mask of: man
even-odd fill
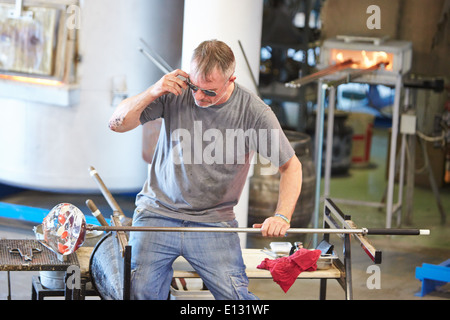
[[[171,227],[237,227],[233,207],[237,204],[246,179],[253,153],[258,152],[266,157],[281,171],[279,200],[275,214],[256,227],[260,227],[263,236],[275,237],[284,235],[290,226],[290,220],[301,189],[301,165],[271,109],[256,96],[235,82],[235,59],[232,51],[224,42],[212,40],[203,42],[196,48],[191,59],[190,74],[178,69],[164,76],[160,80],[143,92],[122,102],[112,116],[110,122],[111,130],[119,132],[129,131],[146,122],[163,117],[161,130],[147,181],[137,197],[133,225],[138,226]],[[132,294],[134,299],[167,299],[173,274],[172,263],[181,254],[194,268],[216,299],[256,299],[248,290],[248,279],[246,275],[238,235],[230,232],[131,232],[133,278],[132,283]]]

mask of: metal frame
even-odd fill
[[[123,260],[121,272],[123,279],[123,300],[131,300],[131,265],[132,247],[128,243],[128,238],[124,231],[113,231],[114,235],[117,241],[117,248],[120,252]],[[111,219],[113,226],[121,226],[120,220],[116,217],[112,216]]]
[[[316,167],[316,201],[314,217],[314,227],[317,227],[318,222],[319,212],[321,177],[323,136],[324,120],[324,110],[327,91],[329,90],[328,120],[326,146],[326,153],[324,179],[324,198],[330,197],[331,158],[332,154],[334,117],[335,103],[335,92],[338,85],[354,80],[358,83],[358,80],[347,76],[340,79],[327,81],[323,79],[319,79],[316,125],[316,139],[315,143],[316,153],[315,159]],[[335,199],[336,202],[377,207],[382,207],[386,206],[386,228],[391,228],[393,214],[401,209],[403,188],[399,187],[398,202],[394,205],[394,190],[396,165],[397,143],[397,139],[399,132],[400,102],[401,92],[403,81],[403,76],[399,73],[395,78],[395,96],[392,120],[392,130],[390,142],[389,167],[389,171],[386,203],[380,202],[381,203],[372,202],[347,200],[345,199]],[[400,187],[402,186],[404,173],[403,165],[405,160],[404,151],[405,146],[402,138],[399,180]],[[400,224],[400,214],[397,223]],[[318,238],[314,238],[315,244]],[[364,75],[360,73],[358,76]]]
[[[353,300],[351,257],[351,248],[350,233],[339,234],[343,241],[343,260],[337,259],[335,262],[336,267],[341,271],[341,278],[336,279],[343,289],[345,293],[346,300]],[[331,199],[325,199],[324,208],[324,212],[323,227],[337,229],[341,228],[350,229],[356,229],[355,224],[351,220],[351,216],[344,214]],[[362,248],[375,264],[380,264],[382,259],[382,252],[375,249],[370,243],[364,235],[359,234],[355,234],[356,239],[360,242]],[[322,300],[326,299],[326,291],[327,279],[320,279],[320,299]],[[330,237],[330,233],[325,233],[323,239],[329,243]]]

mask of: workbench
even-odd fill
[[[96,247],[81,247],[75,253],[68,256],[66,261],[60,261],[55,253],[46,248],[37,240],[0,240],[0,271],[45,271],[67,270],[69,266],[75,266],[79,268],[82,285],[80,289],[73,291],[68,290],[66,280],[66,288],[64,292],[67,299],[84,299],[84,285],[91,281],[94,288],[102,298],[104,293],[92,273],[92,266],[95,262],[96,252],[102,247],[108,255],[108,264],[116,259],[119,266],[117,274],[108,276],[117,277],[119,295],[111,298],[129,300],[131,296],[131,247],[128,243],[126,233],[122,231],[114,231],[107,234],[97,243]],[[376,264],[381,263],[381,252],[376,250],[368,241],[365,235],[357,233],[346,233],[347,229],[357,229],[350,216],[343,214],[331,200],[326,199],[324,210],[324,229],[332,228],[339,233],[335,233],[342,241],[342,253],[338,254],[338,258],[333,260],[333,264],[327,269],[321,269],[314,271],[305,271],[300,273],[297,279],[316,279],[320,281],[320,299],[325,299],[327,280],[336,280],[344,291],[346,300],[353,299],[352,289],[351,254],[350,238],[353,236],[355,240],[359,241],[363,250]],[[270,271],[262,269],[256,267],[268,256],[259,249],[251,249],[243,248],[243,257],[247,275],[249,279],[273,279]],[[199,278],[198,274],[182,256],[174,261],[174,278]],[[26,248],[36,247],[42,250],[31,262],[24,262],[21,256],[14,256],[9,253],[9,248],[20,247]],[[329,243],[330,233],[324,233],[323,239]],[[99,270],[102,277],[109,273]]]
[[[243,260],[246,267],[246,273],[250,281],[253,279],[268,279],[272,280],[272,276],[269,270],[259,269],[257,267],[265,258],[273,259],[264,253],[259,249],[242,249]],[[303,279],[313,279],[320,280],[321,282],[327,279],[334,279],[343,284],[351,280],[346,278],[344,266],[339,259],[335,259],[334,261],[328,269],[318,269],[314,271],[304,271],[299,274],[296,281]],[[175,260],[173,267],[174,271],[173,278],[182,278],[186,279],[193,278],[199,278],[198,274],[195,271],[183,257],[180,257]],[[326,291],[326,286],[321,286],[320,298],[325,300]],[[346,294],[346,299],[351,299],[350,294]],[[193,293],[195,297],[195,292],[193,292]]]
[[[351,261],[351,246],[350,242],[351,234],[347,233],[344,234],[337,234],[342,241],[342,254],[340,254],[338,259],[333,259],[333,263],[329,269],[302,272],[298,275],[297,280],[306,279],[315,279],[320,280],[320,290],[319,299],[326,299],[327,280],[336,280],[344,291],[346,300],[353,300]],[[351,216],[343,213],[334,203],[331,199],[325,199],[324,209],[323,224],[323,228],[344,229],[357,229],[356,224],[351,220]],[[272,279],[270,271],[256,268],[268,256],[259,249],[243,249],[243,257],[247,275],[249,279]],[[360,243],[363,250],[375,264],[380,264],[381,260],[382,252],[375,249],[364,235],[354,234],[354,238]],[[175,260],[174,267],[174,278],[192,278],[198,276],[189,264],[184,258],[181,257]],[[323,240],[330,242],[330,233],[324,233]]]
[[[336,280],[340,285],[344,291],[345,299],[349,300],[353,299],[352,288],[351,255],[350,237],[354,236],[355,240],[359,241],[364,252],[372,259],[374,263],[381,263],[381,252],[376,250],[369,242],[365,235],[349,232],[358,229],[349,216],[342,213],[339,209],[330,199],[326,199],[324,210],[324,234],[323,239],[329,243],[330,233],[336,234],[342,241],[342,253],[337,255],[338,259],[333,259],[333,263],[329,269],[301,272],[298,276],[298,280],[305,279],[315,279],[320,280],[320,299],[326,299],[327,280]],[[109,243],[105,247],[111,248],[106,251],[111,258],[113,254],[119,259],[120,271],[120,284],[119,295],[112,296],[108,294],[108,287],[106,286],[104,290],[106,295],[105,299],[130,299],[131,295],[131,246],[127,243],[127,239],[124,235],[124,231],[111,231],[109,238],[103,237]],[[270,271],[256,268],[268,256],[259,249],[243,249],[243,257],[249,279],[272,279]],[[174,271],[173,278],[198,278],[199,276],[184,258],[180,257],[175,260],[173,267]],[[94,287],[102,294],[102,281],[96,282],[95,276],[93,277],[91,269],[91,275]],[[106,273],[101,270],[96,270],[100,278]],[[97,256],[94,250],[92,257]],[[330,229],[340,229],[334,232]],[[95,259],[91,259],[91,265]],[[116,245],[111,245],[113,241]],[[98,243],[97,246],[95,250],[99,247]],[[115,258],[110,261],[116,260]]]
[[[249,279],[272,279],[270,271],[263,269],[258,269],[257,266],[266,258],[272,259],[258,249],[242,249],[243,258],[246,269],[246,273]],[[311,271],[304,271],[299,274],[298,279],[339,279],[344,276],[343,265],[339,262],[331,265],[330,269]],[[186,260],[182,257],[178,257],[173,264],[174,273],[173,278],[198,278],[199,276]]]
[[[8,300],[11,299],[10,277],[9,272],[14,271],[67,271],[71,266],[80,267],[77,254],[68,255],[65,260],[59,259],[56,253],[52,252],[37,240],[5,239],[0,239],[0,271],[4,271],[8,272]],[[66,299],[78,299],[80,291],[76,288],[72,288],[66,285],[62,292]],[[24,255],[29,255],[30,249],[36,249],[40,253],[34,253],[30,261],[26,261],[21,255],[9,253],[11,249],[20,249]],[[65,284],[68,283],[66,278]]]

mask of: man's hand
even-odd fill
[[[279,217],[269,217],[261,224],[255,224],[254,223],[253,228],[261,228],[261,232],[263,236],[274,237],[280,237],[285,236],[286,232],[290,227],[290,224],[286,222],[286,221]]]
[[[188,87],[185,81],[177,76],[181,76],[186,79],[190,76],[187,73],[179,69],[177,69],[165,75],[157,82],[151,87],[151,93],[154,97],[158,97],[170,93],[172,93],[178,96],[178,95],[182,94],[183,90]]]
[[[159,97],[166,94],[171,93],[179,96],[187,86],[186,82],[178,77],[179,75],[186,79],[189,75],[187,73],[178,69],[170,73],[165,75],[156,83],[141,93],[132,97],[130,97],[122,101],[118,106],[111,117],[109,123],[109,128],[113,131],[122,132],[130,131],[140,125],[140,116],[143,111],[148,105]]]

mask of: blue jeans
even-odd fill
[[[245,267],[242,257],[239,238],[236,233],[224,232],[158,232],[131,232],[129,243],[132,247],[132,276],[131,293],[133,299],[168,299],[173,273],[172,265],[177,257],[182,256],[187,260],[199,275],[216,300],[222,299],[235,300],[242,300],[259,299],[248,290],[248,279],[245,272]],[[159,215],[142,208],[137,208],[133,218],[133,226],[172,227],[237,227],[237,221],[213,223],[201,223],[174,219]]]

